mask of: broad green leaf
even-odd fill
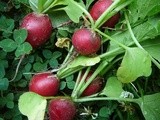
[[[26,40],[27,36],[27,30],[25,29],[20,29],[18,30],[14,30],[13,34],[14,40],[15,40],[17,44],[21,44]]]
[[[156,94],[148,95],[144,96],[138,99],[137,98],[137,103],[138,103],[144,116],[146,120],[159,120],[160,118],[160,93],[154,93]]]
[[[62,24],[68,22],[70,20],[68,16],[65,11],[54,11],[51,13],[49,13],[49,15],[51,19],[53,27],[57,27]],[[64,25],[64,27],[65,27],[65,26]]]
[[[96,57],[91,57],[83,56],[79,56],[73,60],[68,66],[70,68],[71,68],[79,66],[92,66],[100,62],[100,58],[98,56]]]
[[[28,120],[44,120],[44,116],[47,103],[46,99],[39,95],[35,93],[31,92],[27,92],[23,94],[22,94],[19,99],[18,103],[20,112],[24,115],[26,115],[28,118]]]
[[[139,77],[144,76],[146,77],[150,75],[151,73],[151,61],[150,57],[147,52],[139,48],[135,48],[137,47],[133,48],[129,48],[127,49],[121,64],[119,68],[118,69],[117,74],[118,80],[119,80],[123,83],[129,83],[134,81]]]
[[[105,95],[109,97],[120,97],[121,93],[124,91],[122,87],[122,83],[115,77],[110,77],[107,81],[107,82],[101,94],[104,95]]]
[[[142,20],[146,17],[148,16],[152,16],[156,14],[160,13],[160,8],[159,10],[160,6],[160,0],[134,0],[134,2],[132,2],[132,4],[128,6],[129,11],[130,15],[129,14],[131,23],[134,23],[138,21],[138,20]]]
[[[71,20],[76,23],[79,23],[79,19],[82,15],[83,11],[77,6],[77,4],[81,6],[82,7],[84,6],[82,6],[78,3],[73,0],[65,0],[67,4],[67,6],[63,8]]]
[[[22,44],[18,46],[18,47],[15,52],[16,57],[18,57],[25,54],[29,54],[30,53],[32,49],[31,45],[27,42],[26,42]]]
[[[17,46],[16,42],[11,39],[5,39],[1,41],[0,42],[0,46],[3,50],[7,52],[11,52],[15,50],[17,47]]]
[[[148,53],[153,57],[160,62],[160,57],[159,53],[160,49],[160,39],[158,36],[157,38],[150,40],[145,41],[141,43],[141,44]]]
[[[7,90],[9,85],[9,82],[7,78],[0,78],[0,90]]]
[[[139,24],[139,25],[132,28],[132,29],[137,40],[140,42],[147,40],[151,39],[149,40],[151,40],[155,37],[159,35],[160,35],[160,17],[156,17],[158,16],[151,18],[147,19],[149,20],[143,23],[144,24]],[[125,45],[128,46],[134,45],[134,43],[128,30],[126,31],[125,31],[117,33],[117,32],[111,36],[113,38],[119,42],[120,42]],[[117,49],[119,47],[116,43],[115,45],[115,42],[111,41],[110,44],[111,45],[109,49],[110,50]]]

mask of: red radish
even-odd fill
[[[28,35],[26,41],[30,43],[34,49],[35,48],[38,47],[45,43],[49,38],[52,32],[52,24],[50,19],[48,15],[44,14],[31,13],[27,15],[23,18],[23,19],[20,26],[21,28],[25,28],[28,32]]]
[[[74,103],[68,98],[56,98],[52,100],[51,100],[48,107],[49,113],[49,120],[73,120],[75,116],[76,112],[76,107]]]
[[[98,0],[92,7],[90,11],[90,13],[92,17],[95,21],[99,18],[106,9],[108,9],[108,7],[112,4],[112,0]],[[118,12],[117,14],[113,16],[104,23],[104,26],[112,28],[118,23],[120,16],[120,15]]]
[[[56,95],[59,89],[60,84],[59,80],[56,76],[51,74],[52,73],[43,73],[41,74],[37,74],[33,76],[29,84],[29,91],[31,91],[43,96],[52,96]]]
[[[90,83],[90,85],[83,91],[82,96],[87,96],[92,95],[99,92],[101,89],[102,91],[103,83],[103,78],[98,76]],[[88,80],[91,76],[93,73],[91,72],[90,71],[85,80],[85,81],[89,81]]]
[[[90,55],[96,53],[99,49],[101,45],[101,41],[100,36],[90,29],[85,28],[81,28],[83,29],[80,29],[74,32],[73,36],[72,37],[72,43],[76,51],[82,55]]]

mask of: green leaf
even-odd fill
[[[21,29],[17,30],[14,30],[13,35],[13,37],[17,44],[21,44],[26,40],[27,36],[27,30],[25,29]]]
[[[31,7],[34,12],[38,12],[38,0],[29,0],[29,3]]]
[[[67,83],[68,82],[73,81],[74,77],[75,76],[71,75],[67,77],[66,78]]]
[[[67,6],[64,8],[63,8],[71,20],[76,23],[79,23],[79,19],[82,15],[83,11],[78,7],[75,5],[77,4],[81,5],[80,4],[75,2],[76,1],[70,0],[64,0],[67,2]]]
[[[58,59],[53,58],[51,60],[50,58],[49,65],[53,68],[57,68],[59,64],[57,60]]]
[[[96,57],[91,57],[83,56],[79,56],[73,60],[68,66],[70,68],[71,68],[79,66],[92,66],[100,62],[100,58],[98,56]]]
[[[7,78],[0,78],[0,90],[7,90],[9,85],[9,82]]]
[[[119,80],[123,83],[129,83],[134,81],[139,77],[144,76],[146,77],[150,75],[151,73],[151,61],[150,57],[147,52],[139,48],[135,48],[137,47],[133,48],[129,48],[127,49],[123,59],[121,65],[118,69],[117,74],[118,80]]]
[[[44,120],[44,116],[47,103],[46,99],[39,95],[35,93],[31,92],[27,92],[23,94],[22,94],[19,99],[18,106],[19,104],[19,109],[22,114],[27,116],[29,120]]]
[[[153,57],[160,62],[160,57],[159,53],[160,49],[160,40],[158,36],[157,38],[150,40],[145,41],[141,43],[141,44],[146,51]]]
[[[104,95],[105,95],[109,97],[120,97],[121,93],[124,91],[122,87],[122,83],[115,77],[110,77],[107,81],[107,82],[101,94]]]
[[[66,86],[66,82],[65,81],[61,81],[60,86],[60,90],[63,90]]]
[[[11,35],[12,33],[12,31],[14,27],[15,26],[14,21],[13,19],[8,19],[4,17],[0,17],[0,31],[3,31],[3,36],[7,37]]]
[[[129,8],[130,18],[131,23],[135,23],[137,20],[141,20],[148,16],[152,16],[159,13],[160,11],[160,1],[158,0],[134,0],[130,6],[129,4],[128,10]]]
[[[10,109],[14,108],[14,102],[12,101],[8,101],[6,104],[7,108],[11,108]]]
[[[56,59],[62,56],[62,53],[58,51],[55,51],[52,56],[53,56],[54,59]]]
[[[49,50],[46,49],[42,51],[43,56],[47,59],[51,59],[52,57],[52,52]]]
[[[15,50],[17,47],[16,41],[15,43],[12,39],[5,39],[1,41],[0,42],[0,46],[3,50],[7,52],[11,52]]]
[[[41,71],[43,71],[47,69],[47,64],[45,63],[41,64],[43,63],[37,62],[33,64],[33,69],[38,72]]]
[[[159,35],[160,35],[160,21],[158,20],[159,18],[157,15],[156,17],[150,18],[145,22],[141,24],[140,24],[137,26],[132,28],[132,29],[137,40],[140,42],[147,40],[151,39],[149,40],[151,40],[155,37]],[[125,45],[128,46],[134,45],[134,43],[128,30],[126,31],[125,31],[117,33],[117,32],[116,30],[115,35],[114,33],[111,37],[119,42],[120,42]],[[111,47],[110,45],[110,50],[116,49],[120,47],[119,45],[115,44],[115,42],[111,41],[110,43]]]
[[[22,55],[29,54],[31,52],[32,48],[32,46],[27,42],[26,42],[22,44],[18,46],[18,47],[15,52],[16,57],[18,57]]]
[[[72,90],[73,89],[75,85],[75,81],[67,81],[67,87]]]
[[[156,94],[148,95],[144,96],[138,99],[137,98],[137,103],[138,103],[144,116],[146,120],[159,120],[160,118],[160,93],[154,93]]]
[[[105,107],[102,107],[99,112],[99,115],[102,117],[107,117],[108,115],[109,114],[105,114],[109,112],[109,108]]]
[[[51,13],[49,13],[50,18],[52,22],[53,27],[57,27],[62,24],[69,21],[70,20],[68,16],[65,11],[54,11]]]
[[[3,78],[4,77],[6,72],[5,73],[5,68],[9,67],[8,66],[8,61],[4,60],[0,60],[0,78]]]

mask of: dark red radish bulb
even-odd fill
[[[48,15],[44,14],[40,14],[36,13],[32,12],[34,13],[30,13],[24,17],[21,23],[20,28],[23,28],[27,30],[28,31],[28,35],[26,41],[30,43],[33,48],[35,48],[41,46],[43,44],[49,39],[52,32],[52,24],[50,19]]]
[[[102,90],[103,86],[103,78],[98,76],[90,83],[90,85],[83,91],[82,96],[89,96],[97,93]],[[87,82],[89,78],[90,78],[93,73],[91,72],[90,71],[85,80],[85,82]]]
[[[95,21],[101,16],[104,11],[108,9],[108,7],[114,2],[111,0],[98,0],[92,7],[90,10],[90,13],[92,17]],[[118,22],[120,17],[120,13],[118,13],[116,14],[106,21],[103,26],[113,28]]]
[[[53,96],[57,94],[59,89],[60,83],[59,79],[54,75],[53,75],[50,73],[40,73],[42,74],[37,74],[33,76],[29,84],[29,91],[34,92],[40,95],[45,96]]]
[[[48,107],[49,116],[49,120],[74,120],[74,119],[76,112],[76,107],[74,103],[69,99],[65,98],[56,98],[52,100],[51,100]]]
[[[101,45],[101,41],[100,37],[97,33],[90,29],[84,28],[80,29],[77,29],[79,30],[75,31],[72,37],[72,43],[75,49],[79,54],[84,55],[89,55],[94,54],[99,50]]]

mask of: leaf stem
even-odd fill
[[[80,81],[75,81],[80,83],[78,85],[76,89],[75,87],[75,92],[74,90],[71,96],[74,98],[77,98],[78,93],[80,90],[82,86],[85,82],[87,76],[91,68],[90,65],[85,72],[83,76]]]
[[[109,14],[107,13],[109,13],[118,5],[121,0],[115,0],[117,1],[113,2],[114,3],[110,5],[106,11],[105,9],[105,12],[97,19],[95,23],[94,28],[98,28],[105,22],[103,22],[105,17]]]
[[[40,14],[43,10],[43,0],[38,0],[38,11]]]
[[[102,101],[100,100],[107,101],[111,100],[114,101],[121,101],[132,102],[137,103],[137,99],[125,98],[121,98],[117,97],[119,98],[115,97],[96,97],[92,98],[88,97],[82,97],[84,98],[74,99],[73,98],[74,102],[81,102],[79,103],[83,102],[96,101]]]
[[[94,30],[96,31],[103,36],[114,42],[120,46],[125,49],[128,49],[128,47],[121,43],[117,41],[111,37],[97,29]]]
[[[96,77],[108,64],[108,62],[106,61],[102,61],[101,64],[100,63],[97,69],[96,69],[92,75],[87,81],[84,85],[84,87],[83,85],[79,92],[78,94],[78,98],[89,85]]]
[[[127,13],[125,11],[125,17],[128,29],[131,36],[131,37],[138,48],[142,49],[142,50],[146,51],[140,44],[134,34],[131,27]],[[153,63],[160,69],[160,64],[149,54],[150,57]]]
[[[91,25],[92,28],[94,25],[94,21],[89,12],[76,2],[74,1],[72,1],[73,3],[74,4],[84,12],[87,16],[90,21]]]
[[[21,56],[17,66],[15,72],[14,77],[8,82],[10,82],[14,81],[17,76],[19,69],[20,66],[25,56],[25,54]]]

